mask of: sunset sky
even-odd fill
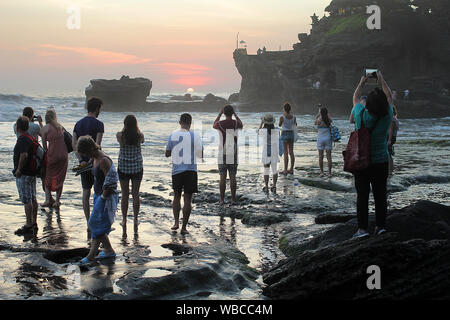
[[[241,78],[234,65],[232,54],[236,46],[236,35],[247,42],[248,52],[254,54],[259,47],[266,46],[267,50],[289,50],[298,41],[297,33],[310,31],[310,17],[315,11],[320,17],[331,0],[230,0],[223,1],[209,0],[41,0],[0,0],[0,93],[43,94],[59,93],[82,94],[90,79],[98,78],[117,79],[123,74],[133,77],[146,77],[153,81],[153,92],[171,92],[184,93],[189,88],[194,88],[196,92],[230,93],[239,91]],[[80,8],[80,29],[69,29],[66,24],[72,14],[66,10],[75,5]]]

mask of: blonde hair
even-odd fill
[[[49,108],[46,113],[45,116],[45,120],[46,124],[51,124],[57,128],[61,128],[61,126],[58,121],[55,109]]]
[[[83,154],[90,156],[97,150],[101,149],[99,145],[95,143],[95,141],[88,135],[84,136],[82,136],[78,139],[77,146],[77,152]]]

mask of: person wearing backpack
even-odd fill
[[[16,122],[16,129],[18,134],[18,138],[15,146],[13,159],[14,163],[14,168],[13,173],[16,178],[16,184],[21,202],[24,206],[26,221],[25,225],[18,229],[15,233],[17,235],[23,235],[32,233],[36,234],[38,230],[37,221],[37,216],[38,204],[36,198],[36,168],[32,168],[31,164],[34,151],[34,142],[38,143],[27,133],[29,128],[29,119],[24,116],[20,116]]]
[[[368,204],[370,189],[371,185],[375,202],[376,222],[376,226],[374,234],[378,235],[386,232],[385,225],[387,210],[387,185],[389,156],[387,138],[393,115],[393,106],[392,92],[379,70],[377,75],[383,89],[376,88],[369,93],[367,97],[365,106],[361,104],[361,97],[362,89],[367,79],[364,75],[353,95],[353,103],[354,107],[350,117],[350,122],[354,123],[357,130],[365,127],[369,129],[370,135],[370,160],[367,167],[359,170],[353,171],[357,196],[357,207],[358,229],[353,238],[359,238],[369,236],[368,229]]]

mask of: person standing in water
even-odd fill
[[[185,113],[181,115],[179,122],[180,129],[175,131],[170,135],[169,140],[166,146],[165,157],[172,157],[172,187],[174,191],[174,197],[172,205],[174,218],[175,222],[171,230],[176,231],[179,227],[179,219],[181,207],[181,200],[182,194],[184,199],[183,216],[181,234],[188,234],[187,227],[192,208],[192,197],[194,193],[198,193],[197,158],[203,158],[203,148],[201,138],[199,135],[190,130],[192,122],[192,115]]]
[[[84,136],[79,138],[77,143],[78,153],[87,158],[93,159],[93,167],[92,171],[94,179],[94,206],[89,218],[88,225],[92,235],[92,241],[90,251],[87,257],[82,259],[80,264],[89,264],[98,259],[115,258],[116,254],[112,247],[108,236],[111,230],[111,227],[115,219],[118,201],[117,184],[119,177],[112,161],[100,148],[90,136]],[[103,246],[103,250],[96,257],[100,244]]]
[[[270,190],[276,195],[276,188],[278,177],[279,148],[279,140],[280,130],[275,127],[275,117],[271,114],[266,114],[262,119],[261,124],[259,128],[259,137],[262,142],[262,159],[264,174],[264,180],[265,186],[263,189],[264,193],[269,191],[269,186],[268,188],[270,170],[272,167],[273,184]]]
[[[118,159],[118,171],[122,194],[121,201],[122,221],[121,225],[125,228],[126,226],[128,209],[130,181],[131,179],[131,186],[133,201],[134,227],[136,231],[138,224],[138,216],[140,208],[140,187],[143,175],[143,160],[141,150],[141,145],[144,141],[144,136],[139,129],[135,115],[127,115],[124,120],[124,127],[121,132],[117,132],[116,137],[120,145],[120,149]]]
[[[283,107],[284,112],[279,121],[279,127],[281,127],[281,141],[283,142],[284,152],[284,170],[280,173],[284,175],[289,174],[293,174],[295,161],[294,150],[293,151],[294,141],[294,125],[297,126],[296,117],[292,113],[292,109],[290,103],[285,103]],[[291,161],[291,166],[288,171],[289,156]]]
[[[319,156],[319,160],[320,176],[325,176],[323,166],[324,150],[326,154],[328,165],[328,176],[331,177],[332,165],[332,158],[331,154],[332,150],[332,140],[330,128],[331,127],[332,119],[329,117],[327,108],[320,106],[319,113],[315,118],[315,124],[318,128],[317,147]]]
[[[232,205],[236,203],[236,196],[237,182],[236,178],[238,165],[238,130],[242,130],[243,124],[235,112],[234,108],[230,104],[220,110],[219,114],[213,124],[213,128],[219,131],[220,139],[219,147],[218,166],[220,178],[219,184],[220,194],[220,205],[224,205],[225,197],[227,171],[230,178],[231,200]],[[220,120],[224,113],[226,120]],[[232,119],[233,114],[236,120]]]
[[[68,151],[64,139],[64,135],[62,126],[58,121],[56,113],[54,109],[49,109],[46,113],[45,117],[46,125],[41,130],[40,134],[42,137],[42,143],[43,147],[46,152],[47,161],[46,162],[45,187],[46,197],[49,201],[48,207],[59,208],[60,206],[60,200],[66,175],[68,164]],[[54,201],[51,192],[56,190],[56,201]]]
[[[393,116],[391,125],[389,131],[388,139],[389,161],[389,176],[392,176],[393,171],[394,167],[393,156],[395,155],[394,146],[395,142],[396,144],[397,135],[399,128],[399,121],[397,117],[397,110],[395,106],[393,106]]]
[[[77,146],[78,138],[82,136],[89,135],[99,147],[101,146],[104,130],[104,124],[97,119],[100,113],[103,102],[99,99],[94,97],[87,100],[87,109],[88,113],[87,116],[78,121],[74,128],[72,141],[73,149],[81,165],[88,165],[91,159],[77,152]],[[94,178],[91,171],[81,173],[81,180],[83,192],[82,198],[83,204],[83,208],[86,219],[86,221],[89,221],[90,211],[90,196],[92,187],[94,183]],[[88,238],[89,236],[89,229],[88,231]]]
[[[38,204],[36,198],[36,172],[33,172],[30,166],[30,161],[33,156],[33,138],[28,134],[29,126],[29,118],[25,116],[20,116],[16,122],[16,129],[19,136],[18,137],[14,150],[14,158],[13,156],[14,166],[13,173],[16,179],[16,184],[20,200],[24,206],[26,218],[26,224],[22,227],[15,231],[15,235],[23,235],[31,233],[36,235],[38,230],[37,217]]]

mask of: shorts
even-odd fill
[[[183,189],[185,194],[189,194],[198,193],[198,176],[196,171],[185,171],[175,175],[172,175],[172,187],[174,191],[182,192],[183,191]]]
[[[270,170],[272,167],[272,175],[275,175],[279,173],[278,168],[278,161],[273,161],[270,163],[264,164],[264,175],[266,176],[270,175]]]
[[[29,176],[23,175],[19,178],[16,178],[16,184],[21,202],[24,204],[27,204],[36,201],[36,177],[34,176]]]
[[[218,167],[220,176],[221,175],[226,175],[228,170],[229,174],[229,175],[236,176],[238,164],[219,164]]]
[[[90,190],[92,187],[94,183],[94,177],[91,171],[87,171],[80,174],[81,178],[82,188]]]
[[[141,181],[143,177],[143,170],[139,171],[141,172],[131,174],[123,173],[119,170],[118,169],[119,180],[126,180]]]
[[[317,143],[317,149],[321,151],[326,150],[332,150],[332,142],[331,137],[327,136],[329,137],[318,138]]]
[[[280,140],[284,142],[294,142],[294,132],[292,131],[282,131],[281,135]]]
[[[107,209],[105,207],[106,201],[101,198],[101,194],[94,194],[94,203],[92,211],[88,223],[89,229],[91,232],[93,239],[96,239],[104,235],[108,235],[111,231],[111,221],[110,221]]]

